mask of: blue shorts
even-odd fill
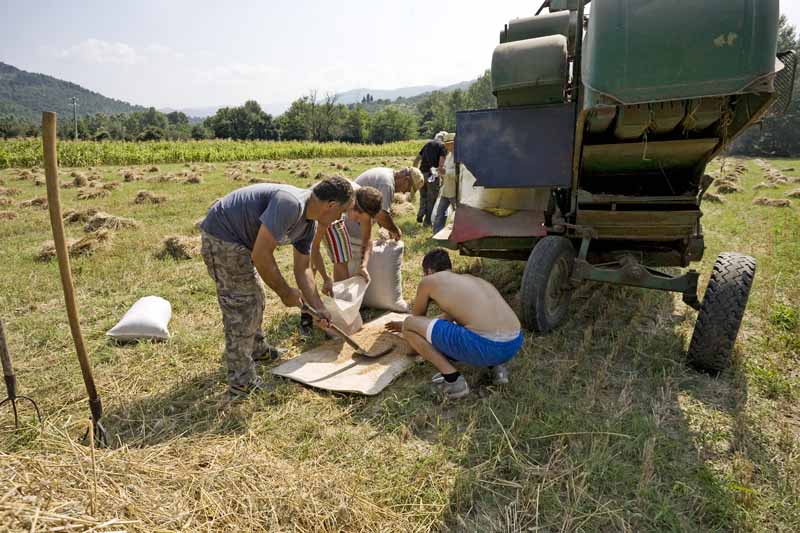
[[[480,367],[488,367],[500,365],[512,359],[518,352],[522,346],[524,340],[521,331],[516,338],[508,341],[496,341],[488,339],[462,326],[446,320],[434,320],[428,329],[427,340],[439,351],[449,359]]]

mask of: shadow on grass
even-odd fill
[[[574,293],[571,318],[558,330],[542,337],[528,333],[522,353],[511,364],[511,383],[500,391],[490,385],[485,370],[462,369],[475,392],[466,401],[439,404],[429,391],[430,367],[414,369],[376,399],[340,399],[353,410],[355,421],[372,425],[378,432],[415,438],[446,449],[461,468],[450,495],[450,506],[445,518],[450,531],[584,530],[599,531],[618,530],[740,530],[744,514],[727,481],[706,462],[696,443],[697,436],[680,401],[687,380],[702,392],[710,381],[685,367],[685,338],[677,326],[694,318],[693,313],[677,309],[672,294],[591,284],[585,284]],[[471,273],[480,275],[497,285],[509,300],[514,300],[522,267],[485,260],[468,268]],[[745,383],[734,374],[720,378],[733,396],[720,401],[734,411],[746,395]]]

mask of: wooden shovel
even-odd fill
[[[370,353],[337,326],[331,322],[329,327],[336,333],[349,345],[355,350],[355,355],[371,358],[377,358],[389,353],[397,346],[393,344],[386,348],[376,353]],[[315,318],[320,319],[320,315],[307,304],[303,304],[302,311],[311,315]]]
[[[64,229],[61,210],[57,160],[56,137],[57,113],[44,112],[42,116],[42,130],[48,205],[64,295],[70,327],[89,400],[95,440],[100,445],[107,445],[106,432],[101,423],[102,413],[102,403],[95,386],[91,367],[81,329]]]

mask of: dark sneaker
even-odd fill
[[[313,322],[313,318],[310,314],[306,313],[301,313],[301,316],[299,328],[299,332],[301,337],[309,337],[313,335],[314,326]]]
[[[256,376],[250,383],[244,386],[238,386],[230,385],[227,393],[229,401],[238,401],[245,400],[253,394],[268,392],[272,392],[272,386],[268,385],[260,376]]]
[[[253,351],[252,358],[257,365],[261,365],[269,363],[276,360],[280,357],[287,353],[286,349],[274,347],[262,341]]]
[[[509,382],[509,372],[507,367],[503,364],[495,366],[492,370],[493,374],[493,384],[498,386],[507,385]]]
[[[460,375],[455,382],[449,383],[443,380],[442,382],[436,385],[443,395],[448,399],[453,400],[462,398],[466,396],[470,393],[470,389],[464,377]]]

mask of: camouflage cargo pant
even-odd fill
[[[261,327],[265,305],[263,286],[252,262],[250,250],[241,245],[224,241],[203,232],[201,252],[209,273],[216,285],[219,305],[221,309],[225,336],[225,346],[224,359],[228,373],[228,383],[232,386],[247,386],[256,376],[253,355],[263,352],[265,344],[263,332]]]

